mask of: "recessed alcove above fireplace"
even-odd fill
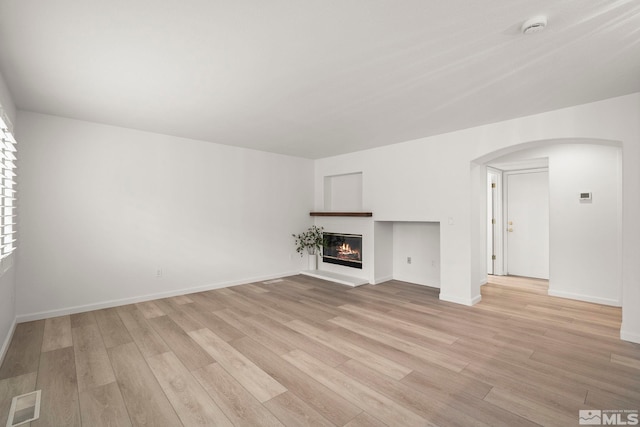
[[[357,212],[363,210],[363,199],[362,172],[356,172],[345,174],[326,176],[324,178],[324,211],[341,211],[346,212],[350,211]]]

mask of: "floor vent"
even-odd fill
[[[40,410],[41,390],[37,390],[29,393],[14,397],[12,400],[9,415],[7,422],[6,427],[12,427],[21,425],[35,420],[39,418]]]
[[[275,280],[271,280],[262,282],[264,284],[271,284],[283,282],[283,279],[273,279]]]

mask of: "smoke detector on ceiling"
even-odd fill
[[[547,24],[547,16],[536,16],[529,19],[522,24],[521,30],[523,34],[531,34],[543,31]]]

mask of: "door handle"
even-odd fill
[[[513,228],[508,228],[507,231],[509,232],[513,232]]]

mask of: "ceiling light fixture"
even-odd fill
[[[547,16],[536,16],[529,19],[522,24],[521,30],[523,34],[531,34],[540,32],[544,30],[547,24]]]

